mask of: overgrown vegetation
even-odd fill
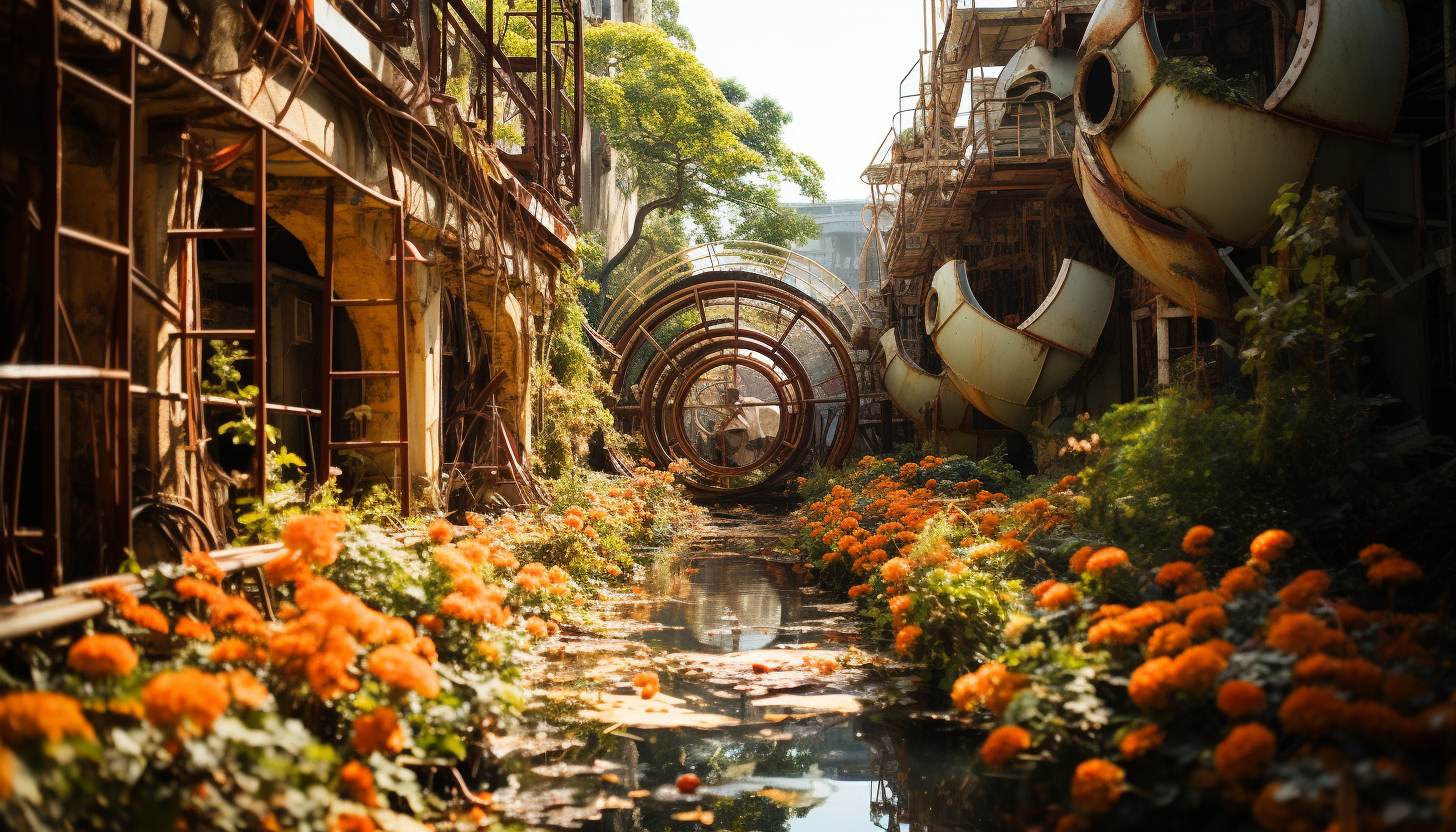
[[[322,488],[308,511],[280,520],[285,552],[265,566],[277,620],[259,609],[260,596],[228,578],[213,559],[200,551],[153,569],[132,568],[146,591],[141,600],[120,583],[101,582],[93,590],[107,611],[78,631],[39,637],[15,651],[0,684],[0,814],[14,829],[292,829],[343,832],[381,828],[424,832],[426,822],[490,826],[497,816],[461,803],[453,791],[431,792],[415,775],[420,766],[463,764],[488,733],[508,730],[525,705],[516,653],[550,636],[560,626],[582,623],[585,598],[635,572],[630,543],[672,537],[696,515],[667,474],[641,469],[635,477],[577,476],[559,484],[555,506],[539,515],[471,516],[468,530],[437,519],[400,541],[336,502],[337,490]]]
[[[1420,611],[1441,592],[1422,579],[1450,546],[1444,525],[1429,520],[1453,485],[1437,471],[1415,483],[1388,448],[1371,436],[1377,403],[1352,395],[1360,360],[1360,307],[1368,293],[1326,250],[1337,234],[1337,195],[1317,190],[1305,201],[1289,186],[1271,209],[1283,222],[1273,249],[1280,259],[1257,275],[1259,297],[1243,304],[1245,371],[1255,378],[1252,398],[1212,399],[1195,364],[1185,384],[1077,423],[1059,451],[1044,458],[1068,473],[1059,480],[1003,478],[964,459],[925,457],[916,449],[803,479],[802,532],[782,545],[858,602],[866,631],[923,664],[973,734],[984,773],[1021,781],[1002,807],[1025,828],[1258,828],[1279,830],[1372,827],[1426,830],[1450,821],[1450,763],[1456,748],[1456,679],[1448,671],[1454,630],[1449,617]],[[1385,533],[1409,534],[1425,565],[1386,545]]]
[[[607,281],[639,243],[646,222],[655,212],[678,213],[690,219],[705,239],[719,239],[725,232],[781,245],[811,238],[818,231],[813,221],[780,205],[779,188],[789,182],[811,199],[823,199],[822,171],[812,159],[787,147],[781,132],[790,117],[771,97],[752,98],[737,81],[716,79],[682,43],[681,33],[671,36],[661,28],[622,23],[605,23],[587,30],[585,41],[587,115],[623,156],[641,200],[630,237],[620,250],[611,252],[601,271]]]

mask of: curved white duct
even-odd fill
[[[1232,323],[1234,311],[1225,288],[1225,265],[1205,235],[1168,225],[1138,210],[1128,203],[1123,193],[1079,137],[1073,168],[1075,177],[1091,215],[1110,244],[1137,272],[1156,286],[1178,306],[1195,311],[1198,315]]]
[[[949,261],[936,272],[925,307],[925,326],[945,364],[946,374],[969,403],[996,420],[1024,433],[1030,429],[1034,407],[1061,388],[1094,350],[1111,309],[1116,284],[1111,276],[1071,259],[1064,260],[1056,281],[1042,305],[1018,327],[1012,328],[992,319],[980,306],[970,288],[964,261]]]
[[[939,397],[939,417],[940,439],[951,453],[978,456],[981,449],[980,436],[968,432],[974,415],[969,404],[946,374],[932,375],[916,364],[901,350],[897,331],[892,328],[881,336],[880,342],[884,355],[883,378],[886,391],[892,403],[917,425],[923,425],[926,418],[925,407]]]
[[[1009,59],[998,77],[993,98],[1007,98],[1009,90],[1035,75],[1040,75],[1046,79],[1045,90],[1055,95],[1059,101],[1072,95],[1079,61],[1070,50],[1063,50],[1058,54],[1033,41],[1026,44]]]
[[[1403,3],[1398,0],[1307,0],[1303,29],[1286,73],[1264,104],[1265,109],[1333,130],[1382,142],[1388,139],[1400,109],[1406,81],[1408,33]]]
[[[1109,175],[1128,196],[1171,221],[1225,242],[1244,247],[1260,245],[1276,221],[1267,211],[1281,186],[1292,181],[1351,189],[1358,184],[1378,148],[1374,143],[1388,140],[1400,102],[1406,55],[1404,12],[1399,0],[1311,0],[1301,41],[1282,82],[1263,108],[1220,101],[1152,80],[1162,54],[1151,18],[1140,0],[1102,0],[1085,37],[1077,79],[1075,108],[1079,125]]]

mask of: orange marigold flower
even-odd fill
[[[378,707],[369,713],[357,717],[353,723],[354,735],[352,739],[352,745],[356,753],[362,756],[367,756],[377,751],[393,756],[402,752],[406,743],[406,738],[398,720],[397,713],[390,707]]]
[[[1307,686],[1295,688],[1286,698],[1279,710],[1279,716],[1283,729],[1289,733],[1315,738],[1321,737],[1341,722],[1345,712],[1346,703],[1332,688]]]
[[[1089,561],[1095,550],[1090,546],[1084,546],[1071,556],[1069,563],[1069,567],[1072,573],[1077,574],[1086,573]]]
[[[1203,646],[1217,653],[1224,658],[1227,659],[1237,652],[1236,646],[1226,640],[1219,638],[1215,638],[1203,643]]]
[[[1235,595],[1260,590],[1265,582],[1263,576],[1253,568],[1246,566],[1241,566],[1229,570],[1225,575],[1220,584],[1220,591],[1227,596]]]
[[[1050,493],[1060,493],[1068,490],[1078,483],[1078,477],[1075,475],[1066,475],[1054,486],[1050,489]]]
[[[302,583],[313,576],[313,569],[302,555],[294,552],[288,552],[267,562],[264,567],[265,573],[268,581],[271,585],[278,586],[289,582]]]
[[[1157,723],[1149,723],[1131,731],[1124,735],[1119,744],[1119,750],[1126,759],[1137,759],[1160,747],[1164,741],[1164,735]]]
[[[1321,621],[1308,613],[1295,612],[1283,615],[1271,628],[1266,639],[1268,645],[1282,651],[1303,656],[1316,650],[1328,633],[1327,629]]]
[[[377,826],[370,817],[353,813],[339,813],[329,823],[328,832],[376,832]]]
[[[892,613],[898,614],[902,614],[906,612],[913,606],[914,600],[912,596],[906,595],[902,595],[889,599],[888,606]]]
[[[436,518],[429,523],[426,530],[428,538],[437,545],[443,545],[452,542],[455,538],[454,526],[446,518]]]
[[[1347,631],[1363,629],[1371,623],[1371,616],[1356,605],[1344,600],[1337,600],[1332,603],[1341,627]]]
[[[1278,597],[1285,606],[1295,610],[1307,610],[1315,604],[1330,585],[1330,579],[1326,573],[1320,570],[1309,570],[1300,575],[1279,591]]]
[[[1229,717],[1236,719],[1260,713],[1264,710],[1267,704],[1267,698],[1262,686],[1245,680],[1231,680],[1220,686],[1216,700],[1216,707]]]
[[[856,599],[863,595],[873,592],[870,584],[861,584],[850,587],[848,591],[848,597],[851,599]]]
[[[951,694],[953,703],[960,711],[971,711],[978,707],[985,707],[999,718],[1018,693],[1030,683],[1025,675],[1010,672],[1001,662],[987,662],[974,672],[963,675],[954,682]]]
[[[1206,557],[1211,551],[1210,543],[1215,534],[1214,530],[1210,527],[1205,525],[1197,525],[1192,527],[1186,532],[1181,544],[1182,551],[1191,556],[1199,558]]]
[[[1196,645],[1185,650],[1174,659],[1170,682],[1180,690],[1197,693],[1209,690],[1227,667],[1227,660],[1216,650],[1206,645]]]
[[[1228,625],[1228,616],[1222,607],[1214,606],[1208,606],[1193,610],[1188,616],[1185,623],[1190,633],[1195,636],[1205,635],[1225,629]]]
[[[1391,556],[1371,565],[1367,571],[1367,580],[1373,585],[1379,587],[1397,587],[1420,580],[1423,576],[1423,569],[1414,562],[1400,556]]]
[[[1177,655],[1192,645],[1192,635],[1187,627],[1177,622],[1172,622],[1158,627],[1150,636],[1147,646],[1147,655],[1151,657]]]
[[[1106,760],[1094,758],[1081,762],[1075,771],[1071,785],[1071,799],[1077,808],[1092,815],[1104,814],[1112,809],[1125,787],[1125,773],[1120,767]]]
[[[129,611],[123,611],[123,616],[137,626],[163,634],[168,633],[170,628],[167,617],[155,606],[139,604]]]
[[[228,637],[217,643],[209,655],[209,659],[216,663],[233,663],[246,661],[252,658],[253,654],[252,648],[240,639],[233,637]]]
[[[1258,722],[1235,726],[1215,748],[1215,766],[1220,776],[1226,781],[1234,783],[1259,777],[1267,763],[1273,760],[1277,752],[1277,742],[1274,733]]]
[[[199,600],[209,605],[218,601],[225,597],[224,591],[215,584],[189,576],[184,576],[176,580],[173,584],[173,588],[183,600]]]
[[[225,682],[219,677],[191,668],[174,672],[164,672],[153,678],[142,690],[141,697],[148,721],[159,728],[186,731],[190,728],[205,733],[210,730],[215,721],[228,707],[231,698]]]
[[[1113,547],[1107,547],[1097,551],[1088,559],[1086,567],[1087,571],[1100,576],[1104,572],[1120,566],[1128,565],[1129,561],[1125,550]]]
[[[1221,606],[1228,600],[1218,592],[1203,591],[1181,596],[1176,603],[1177,608],[1185,612],[1190,612],[1199,608],[1213,606]]]
[[[1397,557],[1401,554],[1396,550],[1384,544],[1376,543],[1365,547],[1358,554],[1359,561],[1368,567],[1392,557]]]
[[[886,582],[894,583],[906,579],[913,571],[913,563],[904,557],[896,557],[886,562],[881,568],[881,576]]]
[[[1077,590],[1071,586],[1064,583],[1057,582],[1052,586],[1047,588],[1037,600],[1037,606],[1049,610],[1059,610],[1064,609],[1080,601],[1081,597]]]
[[[70,648],[67,655],[67,666],[89,677],[109,676],[124,677],[130,675],[138,663],[138,657],[130,642],[121,636],[106,634],[92,634],[79,639]]]
[[[48,742],[57,742],[68,736],[75,736],[94,741],[96,737],[93,728],[84,716],[80,703],[72,697],[59,693],[40,691],[21,691],[0,696],[0,740],[9,745],[45,738]]]
[[[211,606],[209,623],[215,630],[234,631],[244,635],[262,637],[267,635],[268,629],[260,612],[244,599],[235,595],[227,595]]]
[[[858,522],[856,518],[852,517],[847,517],[839,522],[840,528],[845,531],[852,531],[858,527]]]
[[[376,649],[369,657],[366,665],[367,671],[393,687],[413,691],[427,698],[435,698],[440,692],[439,680],[433,667],[408,649],[399,645],[387,645]]]
[[[980,755],[987,766],[992,769],[1000,769],[1017,754],[1030,748],[1031,740],[1029,732],[1019,726],[1006,724],[995,729],[990,733],[980,749]]]
[[[837,543],[838,550],[846,550],[858,542],[856,538],[852,535],[845,535],[840,537]]]
[[[207,552],[198,550],[188,552],[183,555],[183,564],[199,573],[204,579],[214,582],[221,582],[227,575]]]
[[[1126,606],[1118,604],[1104,604],[1097,609],[1088,619],[1090,622],[1094,622],[1111,617],[1119,616],[1129,611]]]
[[[536,616],[532,616],[525,621],[525,628],[528,634],[536,638],[545,638],[548,634],[549,630],[545,621]]]
[[[1250,553],[1254,559],[1265,563],[1269,563],[1283,557],[1293,545],[1294,541],[1292,535],[1286,531],[1278,529],[1271,529],[1260,534],[1250,543]]]
[[[182,616],[175,624],[175,633],[180,636],[196,640],[209,642],[213,641],[215,637],[211,627],[207,624],[187,616]]]
[[[236,669],[220,675],[226,682],[233,701],[245,708],[254,709],[266,702],[271,695],[270,691],[252,673],[245,669]]]
[[[922,633],[922,629],[919,626],[911,624],[902,628],[897,632],[894,645],[896,652],[905,655],[909,654],[915,643]]]
[[[1161,566],[1155,578],[1155,583],[1170,588],[1182,583],[1198,570],[1190,561],[1174,561]]]
[[[1357,701],[1345,705],[1342,712],[1340,726],[1346,731],[1373,743],[1385,743],[1401,735],[1405,722],[1401,714],[1387,704],[1371,701]]]
[[[343,530],[342,520],[336,515],[318,514],[291,519],[281,534],[281,540],[288,551],[299,555],[311,565],[323,567],[333,563],[342,547],[336,535]]]
[[[351,760],[342,767],[340,771],[341,782],[352,800],[369,807],[374,807],[378,805],[378,798],[372,771],[356,760]]]
[[[1166,657],[1155,657],[1145,662],[1133,671],[1129,678],[1128,693],[1133,702],[1145,710],[1155,710],[1165,707],[1168,703],[1171,692],[1171,678],[1174,666],[1173,659]]]

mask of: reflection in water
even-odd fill
[[[689,629],[694,639],[713,652],[733,652],[764,648],[776,639],[783,620],[783,604],[778,590],[769,580],[762,563],[738,559],[718,558],[705,563],[693,583],[687,611]]]
[[[787,571],[748,557],[729,555],[700,558],[692,561],[691,568],[681,569],[667,588],[669,597],[641,611],[662,629],[642,631],[643,639],[655,648],[676,651],[728,653],[765,648],[781,640],[792,624],[798,623],[803,607],[802,597]]]
[[[765,691],[703,675],[663,673],[662,690],[698,710],[732,716],[738,723],[710,730],[641,727],[621,732],[602,724],[577,722],[567,712],[549,715],[573,746],[505,764],[483,788],[513,807],[510,817],[539,826],[620,832],[710,832],[714,830],[773,832],[936,832],[1003,829],[1023,790],[1014,780],[979,778],[971,766],[979,740],[944,722],[916,716],[904,706],[874,713],[786,718],[781,709],[755,704]],[[693,559],[668,563],[652,580],[665,599],[636,605],[627,614],[661,629],[631,630],[657,650],[723,653],[760,649],[798,641],[825,644],[852,639],[853,611],[801,590],[789,569],[748,556],[772,538],[754,531],[741,515],[719,523],[725,534]],[[848,692],[867,702],[884,699],[887,688],[908,689],[884,680],[869,680],[852,689],[826,688],[814,692]],[[680,795],[672,784],[686,771],[700,775],[703,785],[696,796]],[[601,655],[587,652],[574,655],[575,666],[590,675]],[[702,810],[713,814],[711,827],[687,817]],[[616,680],[598,680],[623,689],[631,671],[622,671]]]

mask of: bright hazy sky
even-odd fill
[[[922,42],[922,0],[680,0],[680,20],[694,35],[700,60],[718,77],[736,77],[754,96],[767,94],[775,98],[795,116],[784,132],[790,146],[813,157],[825,170],[825,188],[829,199],[865,199],[869,190],[858,178],[887,131],[896,106],[899,81],[915,62]],[[784,193],[787,201],[798,201],[798,193]]]

